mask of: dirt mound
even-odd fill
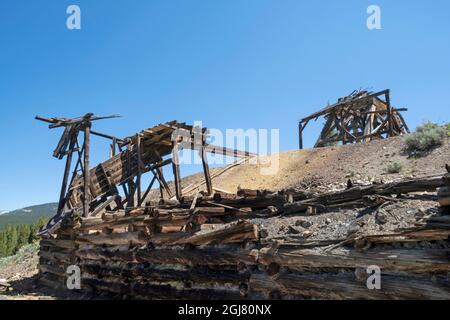
[[[423,157],[412,157],[404,151],[405,145],[403,137],[396,137],[389,139],[342,146],[292,151],[279,154],[279,169],[276,175],[261,175],[262,165],[254,165],[247,163],[232,168],[212,181],[214,186],[234,193],[238,187],[252,189],[266,189],[275,191],[292,188],[315,188],[320,186],[325,187],[332,185],[346,185],[348,178],[354,182],[364,183],[383,180],[385,182],[405,177],[415,177],[438,174],[445,171],[445,164],[450,158],[450,139],[446,140],[442,146],[433,150]],[[399,164],[399,173],[388,173],[389,164]]]

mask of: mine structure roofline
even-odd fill
[[[36,115],[36,119],[50,124],[49,129],[63,127],[64,131],[53,154],[58,159],[66,158],[66,164],[61,188],[57,214],[41,231],[40,235],[49,235],[57,229],[65,216],[71,216],[96,217],[107,211],[114,211],[145,206],[147,197],[155,182],[159,183],[160,195],[161,199],[169,198],[183,202],[183,192],[192,192],[191,188],[182,189],[179,159],[179,151],[183,149],[189,149],[198,151],[202,161],[203,168],[205,189],[204,194],[208,196],[213,194],[212,180],[207,159],[207,153],[214,153],[244,159],[256,155],[251,153],[213,145],[207,143],[208,129],[196,127],[175,121],[165,123],[143,130],[132,136],[121,139],[107,134],[96,132],[91,129],[93,121],[116,118],[116,115],[101,117],[89,113],[82,117],[72,119],[62,118],[47,118]],[[94,167],[90,167],[90,135],[95,135],[111,140],[109,159]],[[163,174],[163,167],[171,164],[174,177],[174,190],[170,188]],[[142,189],[142,176],[147,173],[154,175],[146,188]],[[80,143],[80,133],[82,133],[82,143]]]
[[[319,111],[301,119],[298,126],[299,134],[299,148],[303,150],[303,132],[308,123],[312,120],[316,120],[321,117],[325,118],[326,122],[314,147],[321,147],[333,145],[337,143],[345,144],[368,141],[375,139],[382,139],[407,133],[409,133],[409,128],[400,112],[408,110],[405,108],[392,108],[390,98],[390,90],[386,89],[375,93],[362,90],[356,90],[348,96],[341,98],[335,103],[324,108]]]

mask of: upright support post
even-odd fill
[[[200,151],[201,153],[202,162],[204,173],[206,186],[208,195],[212,195],[213,192],[211,178],[210,174],[209,169],[207,158],[207,154],[205,149],[205,145],[203,142],[203,144]]]
[[[302,134],[304,126],[303,127],[302,122],[299,122],[298,128],[299,132],[299,148],[300,150],[303,149],[303,138]]]
[[[85,126],[84,133],[84,181],[83,214],[85,218],[89,215],[90,199],[90,172],[89,168],[90,166],[89,162],[90,146],[90,135],[91,123],[87,122]]]
[[[388,137],[391,137],[392,135],[393,130],[392,115],[392,109],[390,101],[390,93],[388,89],[385,94],[386,104],[387,108],[387,112],[388,130]]]
[[[116,138],[113,138],[110,148],[110,158],[113,158],[116,154],[116,146],[117,142]]]
[[[164,197],[163,191],[165,190],[169,197],[170,199],[172,196],[172,195],[169,187],[165,179],[162,171],[162,167],[155,168],[154,176],[156,171],[156,176],[158,181],[160,185],[161,199],[165,198]]]
[[[180,171],[179,167],[178,142],[175,141],[173,144],[172,155],[172,164],[173,168],[174,180],[176,196],[177,200],[181,200],[182,196]]]
[[[159,188],[160,192],[160,199],[163,200],[164,198],[164,190],[162,185],[160,181],[159,185],[160,184]]]
[[[344,110],[342,109],[340,113],[340,127],[342,135],[342,144],[345,145],[346,143],[346,136],[345,125]]]
[[[61,188],[59,202],[58,209],[57,213],[60,214],[64,208],[65,204],[67,185],[71,167],[73,154],[76,141],[76,136],[78,133],[78,129],[77,131],[72,133],[73,135],[71,138],[70,142],[69,151],[67,155],[63,180]]]
[[[140,134],[137,134],[137,176],[136,180],[137,188],[137,202],[139,206],[141,202],[142,191],[141,193],[141,181],[142,171],[141,164],[142,162],[141,138]]]
[[[133,181],[132,172],[132,160],[131,151],[129,148],[126,150],[127,158],[127,168],[128,178],[129,178],[127,182],[128,193],[127,198],[127,207],[134,207],[134,197],[136,189]]]
[[[136,190],[133,178],[128,181],[128,194],[127,207],[134,207],[134,197]]]
[[[156,175],[154,175],[144,194],[141,199],[139,203],[138,201],[138,206],[142,206],[140,205],[144,202],[148,195],[151,190],[151,189],[153,185],[156,180]]]

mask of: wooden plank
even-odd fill
[[[142,156],[141,141],[141,137],[138,133],[136,139],[137,140],[136,144],[137,160],[138,164],[137,165],[137,175],[136,179],[137,191],[137,199],[138,205],[140,204],[142,199],[141,185],[142,167],[141,169],[142,161]]]
[[[89,121],[85,126],[84,133],[84,166],[85,170],[84,171],[83,194],[83,215],[88,218],[89,214],[90,196],[91,198],[90,191],[90,172],[89,168],[90,164],[89,165],[90,142],[90,133],[91,125]]]
[[[172,162],[174,178],[175,191],[177,200],[181,201],[182,197],[181,178],[180,174],[179,159],[178,150],[179,152],[178,142],[174,142],[173,144],[172,155]]]
[[[207,155],[206,151],[204,147],[202,147],[201,152],[200,150],[201,155],[203,170],[204,172],[207,195],[212,195],[213,193],[211,178],[207,157]]]

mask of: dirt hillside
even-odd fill
[[[342,146],[292,151],[280,154],[280,164],[278,173],[273,176],[265,176],[261,174],[261,165],[244,164],[231,169],[214,180],[214,186],[234,193],[238,187],[253,189],[268,189],[273,191],[290,188],[302,188],[310,186],[325,186],[339,184],[345,184],[349,178],[355,181],[366,181],[381,180],[385,182],[403,177],[430,175],[443,173],[446,162],[450,162],[450,139],[445,140],[444,145],[421,157],[411,157],[404,151],[405,145],[403,137],[396,137],[389,139]],[[401,169],[399,173],[389,174],[387,170],[389,164],[400,163]]]

